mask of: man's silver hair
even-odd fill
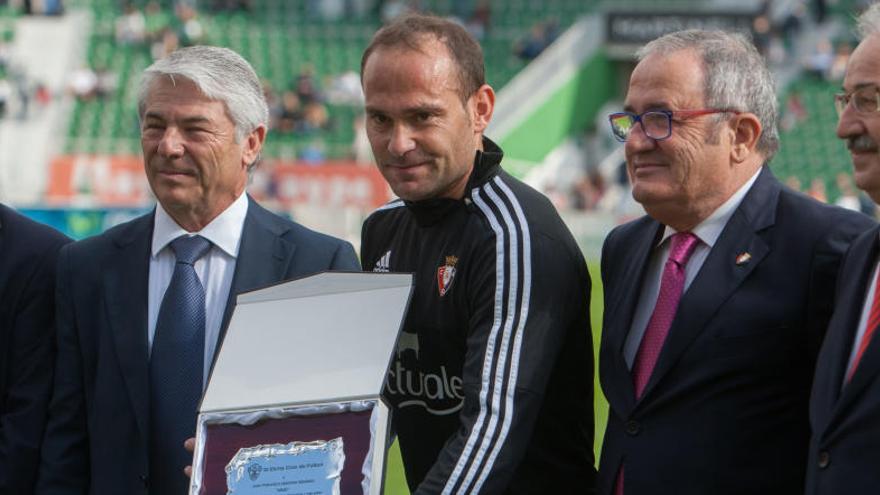
[[[144,116],[148,94],[152,85],[158,78],[167,77],[173,82],[181,77],[193,82],[202,94],[208,98],[223,102],[231,119],[235,126],[237,143],[261,125],[268,125],[269,112],[259,78],[250,64],[235,52],[227,48],[208,46],[193,46],[176,50],[166,57],[155,62],[144,71],[138,93],[138,108],[140,119]]]
[[[875,3],[870,6],[858,17],[857,24],[857,31],[860,39],[864,39],[874,34],[880,33],[880,3]]]
[[[668,55],[681,50],[694,50],[702,60],[705,77],[704,86],[704,101],[708,108],[730,109],[756,114],[763,128],[757,144],[757,149],[768,162],[779,148],[779,138],[777,124],[778,114],[774,80],[763,58],[751,42],[743,35],[716,30],[700,30],[694,29],[670,33],[648,43],[636,53],[640,61],[653,54]]]

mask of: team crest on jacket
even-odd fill
[[[458,259],[456,256],[446,256],[444,265],[438,268],[437,277],[439,294],[442,298],[449,290],[454,280],[454,277],[456,273],[456,266]]]

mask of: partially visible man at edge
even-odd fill
[[[245,193],[249,170],[257,163],[267,131],[268,109],[256,74],[248,62],[227,48],[197,46],[179,50],[144,70],[138,101],[146,176],[159,203],[153,212],[62,249],[58,267],[58,353],[56,374],[38,484],[40,494],[131,494],[176,495],[188,492],[188,480],[183,470],[193,457],[182,444],[195,431],[196,407],[231,315],[237,294],[284,280],[333,269],[359,270],[352,245],[281,218],[263,209]]]
[[[880,488],[880,380],[880,344],[876,335],[880,317],[880,292],[878,272],[880,265],[880,226],[867,231],[854,241],[842,263],[834,312],[817,364],[810,405],[810,418],[812,431],[807,468],[806,495],[865,495],[877,493]],[[839,119],[836,135],[845,141],[851,155],[856,185],[880,205],[880,4],[873,4],[859,17],[858,24],[861,41],[849,59],[843,84],[843,93],[836,96]]]
[[[614,229],[604,242],[602,260],[605,306],[600,359],[600,382],[611,407],[599,468],[600,495],[697,495],[796,494],[802,492],[809,436],[808,401],[816,358],[831,312],[840,259],[853,238],[874,224],[867,216],[816,202],[783,186],[771,173],[769,163],[778,147],[776,93],[769,70],[753,45],[742,36],[718,31],[686,30],[659,37],[640,50],[626,95],[624,111],[610,115],[611,130],[625,145],[625,154],[634,197],[648,215]]]
[[[415,272],[415,289],[385,393],[394,409],[393,423],[400,445],[408,484],[415,495],[447,493],[486,494],[592,493],[595,474],[593,466],[593,372],[589,312],[590,281],[584,259],[575,241],[548,200],[501,169],[502,150],[483,134],[492,116],[496,95],[485,82],[482,52],[476,41],[455,23],[429,16],[409,15],[395,21],[377,33],[363,55],[361,71],[367,114],[367,134],[379,169],[399,199],[373,213],[363,225],[362,259],[365,270]]]
[[[51,228],[29,219],[5,205],[0,204],[0,495],[26,495],[32,493],[39,465],[40,449],[50,397],[54,365],[55,333],[55,279],[58,250],[71,239]]]

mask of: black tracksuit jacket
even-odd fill
[[[579,247],[547,198],[506,173],[500,167],[502,151],[484,137],[484,152],[478,152],[463,200],[439,199],[416,202],[393,201],[375,212],[365,221],[362,236],[362,265],[365,270],[415,273],[415,289],[384,393],[393,408],[393,425],[398,437],[408,482],[414,494],[536,494],[593,493],[593,358],[589,316],[590,278]]]

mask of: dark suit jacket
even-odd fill
[[[825,205],[783,187],[765,167],[724,229],[689,289],[685,292],[652,375],[641,398],[636,402],[630,373],[622,353],[652,249],[658,242],[663,226],[647,216],[617,228],[606,239],[602,256],[605,308],[600,357],[601,386],[611,406],[601,459],[598,494],[610,495],[619,466],[625,465],[625,495],[660,494],[693,495],[802,494],[809,431],[807,408],[815,360],[832,308],[835,282],[840,260],[853,237],[874,225],[865,215]],[[748,263],[735,263],[741,253],[752,255]]]
[[[879,229],[875,228],[858,237],[845,257],[841,268],[837,302],[817,364],[810,406],[810,419],[813,435],[810,443],[806,491],[807,495],[834,494],[874,494],[880,491],[880,393],[880,345],[876,334],[866,350],[850,382],[844,386],[843,381],[874,264],[880,251],[878,244]]]
[[[34,222],[0,204],[0,494],[20,495],[32,492],[39,461],[39,451],[51,389],[54,360],[54,295],[56,259],[59,248],[71,239],[44,225]]]
[[[149,259],[154,216],[148,214],[95,237],[66,246],[60,254],[58,280],[58,354],[56,379],[43,451],[38,490],[42,494],[135,494],[147,492],[149,411],[147,313]],[[360,270],[356,256],[350,244],[310,230],[271,214],[251,200],[244,225],[241,244],[221,332],[221,341],[232,312],[235,294],[288,279],[326,270]]]

